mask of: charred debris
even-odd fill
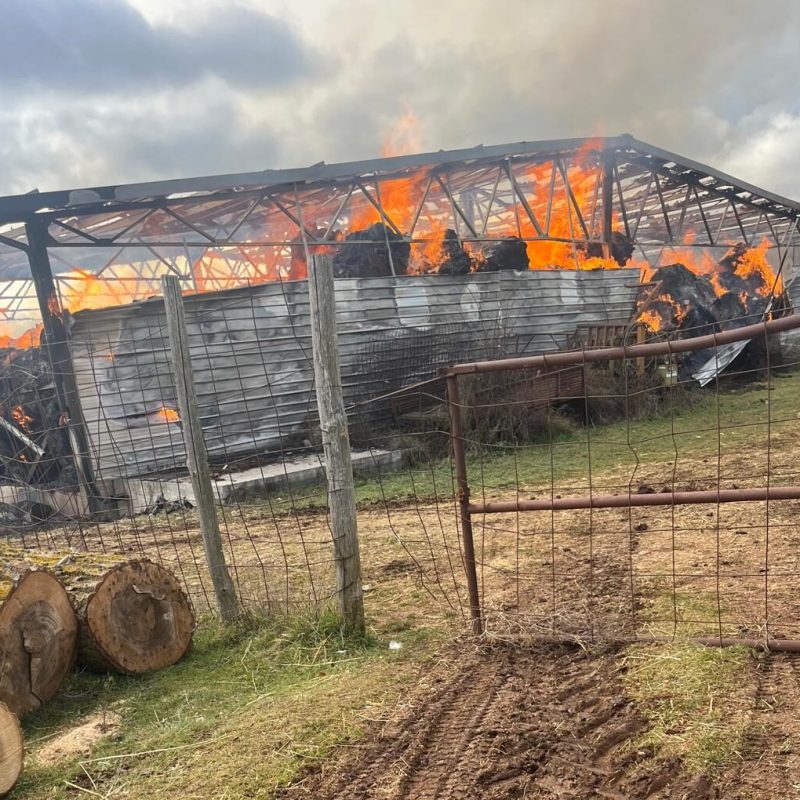
[[[655,270],[641,292],[638,311],[640,320],[655,334],[661,333],[676,338],[690,338],[754,324],[766,318],[778,318],[791,312],[791,303],[780,278],[772,272],[765,260],[753,257],[757,251],[740,243],[732,247],[722,259],[712,264],[706,263],[702,269],[691,269],[682,263],[667,264]],[[686,354],[679,359],[677,379],[688,380],[715,355],[713,350],[702,350]],[[764,342],[751,342],[742,354],[743,368],[757,370],[765,365],[766,354]]]
[[[34,483],[39,485],[76,483],[65,419],[59,406],[50,359],[43,347],[31,347],[26,349],[0,349],[0,482],[22,485]]]
[[[530,268],[526,243],[522,238],[512,236],[468,246],[461,242],[455,230],[447,228],[426,247],[417,264],[412,265],[411,244],[402,236],[381,222],[348,234],[336,249],[333,259],[334,272],[337,278],[363,278],[410,274],[413,265],[413,273],[452,275],[465,275],[473,272],[524,271]],[[619,266],[625,266],[634,251],[634,243],[623,234],[615,232],[612,244],[612,256]],[[588,257],[599,257],[602,253],[600,244],[593,243],[582,247]]]

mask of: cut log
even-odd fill
[[[76,616],[70,599],[60,582],[50,573],[39,569],[27,570],[9,562],[0,562],[0,585],[4,598],[0,611],[0,698],[18,717],[38,708],[55,695],[74,663],[78,628]]]
[[[5,705],[0,702],[0,796],[5,796],[15,785],[22,771],[24,751],[24,743],[22,731],[17,716]]]
[[[194,618],[191,606],[176,577],[168,570],[147,560],[137,560],[120,563],[103,573],[99,580],[92,581],[84,574],[83,580],[65,583],[74,600],[80,623],[79,658],[85,665],[97,669],[109,669],[128,674],[138,674],[167,667],[182,659],[191,645],[194,628]]]
[[[194,616],[189,601],[176,577],[167,569],[145,559],[131,560],[108,554],[26,551],[4,543],[0,548],[0,555],[15,562],[47,568],[57,577],[68,594],[77,613],[79,631],[78,642],[78,661],[94,669],[119,671],[128,674],[138,674],[174,664],[184,656],[191,644],[194,628]]]

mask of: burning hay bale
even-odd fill
[[[434,254],[434,263],[439,265],[435,271],[439,274],[455,276],[468,274],[472,268],[472,259],[460,242],[456,233],[453,229],[447,229],[441,242],[438,247],[438,252]],[[422,269],[423,273],[432,270]]]
[[[655,330],[681,330],[692,331],[692,335],[701,335],[696,329],[703,329],[702,333],[712,332],[703,328],[711,325],[712,330],[717,318],[712,311],[717,298],[709,279],[690,270],[682,264],[678,263],[658,268],[650,280],[660,286],[659,294],[649,305],[649,309],[641,316]]]
[[[611,256],[620,267],[624,267],[628,262],[632,256],[635,249],[635,244],[631,238],[619,231],[613,231],[611,237]],[[593,242],[586,245],[586,253],[588,258],[603,258],[603,248],[601,244]]]
[[[468,274],[472,272],[488,272],[506,270],[527,270],[529,266],[526,243],[517,237],[511,237],[493,242],[487,242],[471,250],[467,250],[461,242],[455,230],[447,228],[440,238],[436,238],[430,243],[421,248],[421,254],[414,259],[414,271],[424,274],[429,273],[454,276]]]
[[[781,280],[772,270],[766,258],[763,248],[750,248],[738,243],[717,264],[707,259],[699,265],[686,261],[689,265],[677,263],[658,268],[649,278],[655,293],[640,300],[639,318],[653,332],[677,333],[683,338],[689,338],[756,323],[767,313],[782,313],[786,305]],[[679,375],[682,379],[690,376],[713,356],[713,351],[708,349],[684,355],[680,360]]]
[[[394,274],[401,275],[407,272],[410,254],[410,244],[400,235],[381,223],[376,223],[365,229],[353,232],[347,235],[342,246],[338,248],[333,258],[334,277],[341,278],[371,277],[392,276],[394,266]],[[389,256],[391,250],[391,263]]]
[[[529,270],[529,261],[526,243],[518,237],[508,237],[497,241],[484,244],[479,252],[477,272],[488,272],[508,270]]]

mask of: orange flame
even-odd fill
[[[769,242],[765,239],[756,247],[747,249],[739,258],[735,272],[741,278],[747,280],[756,275],[760,277],[760,281],[756,288],[757,293],[768,298],[773,292],[776,296],[783,293],[783,283],[781,277],[774,272],[767,258],[767,251],[769,247]],[[732,255],[732,249],[727,255]]]
[[[640,314],[639,319],[650,331],[657,332],[661,330],[663,325],[662,319],[660,315],[652,309],[648,309]]]
[[[174,423],[181,422],[181,418],[177,410],[167,407],[163,407],[149,415],[152,420],[157,422]]]
[[[423,139],[422,126],[419,119],[411,109],[407,109],[403,115],[392,127],[385,138],[382,148],[382,157],[389,157],[409,154],[423,151],[422,143]]]
[[[465,216],[473,215],[479,237],[467,236],[465,225],[456,230],[468,239],[462,247],[473,270],[479,269],[488,254],[483,243],[468,240],[481,237],[486,224],[486,239],[525,238],[530,270],[582,269],[616,269],[620,266],[599,244],[602,226],[603,139],[589,139],[572,155],[527,165],[523,159],[511,159],[512,180],[501,170],[491,196],[474,197],[456,186],[443,189],[428,167],[405,171],[401,176],[363,182],[372,202],[356,187],[344,206],[332,194],[319,201],[307,201],[298,221],[265,206],[252,214],[264,214],[269,217],[270,241],[276,244],[208,247],[200,258],[185,256],[198,292],[247,286],[282,280],[305,280],[308,254],[338,252],[337,243],[349,233],[386,221],[408,239],[413,235],[408,272],[414,274],[438,272],[460,247],[449,231],[462,224],[452,219],[449,201],[451,189]],[[137,267],[115,264],[100,277],[80,268],[58,275],[60,306],[73,312],[90,308],[117,306],[160,293],[159,278],[167,266],[153,261],[153,277],[143,277]],[[422,151],[424,135],[419,119],[410,108],[389,129],[382,147],[383,157]],[[744,253],[735,266],[735,274],[746,280],[755,275],[762,276],[757,289],[763,295],[784,290],[766,259],[767,242]],[[718,265],[707,249],[691,248],[689,237],[669,258],[708,278],[717,296],[726,292]],[[36,343],[41,324],[19,337],[0,336],[0,347],[29,346]],[[157,235],[160,224],[158,215],[148,217],[143,232]],[[299,222],[317,239],[331,242],[305,244],[300,232]],[[628,261],[631,266],[639,266],[646,281],[653,271],[641,262]],[[654,330],[656,313],[641,316]],[[612,230],[619,231],[622,223],[614,212]]]
[[[14,421],[19,427],[28,432],[31,432],[31,426],[33,422],[33,418],[26,413],[22,406],[18,405],[11,409],[11,416]]]
[[[669,294],[658,296],[657,300],[662,303],[668,305],[670,309],[671,319],[667,320],[662,317],[655,309],[649,308],[640,314],[639,321],[645,324],[651,332],[658,332],[665,328],[667,322],[672,327],[679,327],[685,318],[686,314],[686,310],[679,305]]]
[[[35,347],[39,345],[41,334],[43,330],[43,324],[39,323],[26,331],[18,337],[14,337],[6,335],[0,336],[0,349],[21,348]]]
[[[611,257],[587,256],[586,249],[571,243],[586,238],[581,219],[588,228],[592,223],[592,216],[599,220],[602,174],[602,169],[599,155],[602,147],[601,139],[591,139],[584,143],[572,160],[559,166],[555,161],[536,164],[527,169],[520,188],[529,200],[529,205],[545,234],[554,238],[571,240],[567,242],[541,240],[528,242],[526,247],[531,269],[617,269],[620,265]],[[533,238],[540,235],[530,218],[519,208],[520,222],[519,228],[522,238]],[[615,213],[612,223],[615,230],[620,227]],[[598,232],[589,230],[590,238]]]
[[[737,290],[738,297],[744,309],[748,308],[749,301],[748,292],[754,292],[762,297],[779,296],[784,292],[783,280],[774,271],[767,257],[769,243],[765,238],[758,246],[746,248],[742,245],[735,245],[726,252],[722,260],[732,265],[733,275],[749,284],[749,291]],[[706,277],[715,295],[720,297],[732,291],[730,279],[723,274],[724,267],[707,248],[692,248],[687,246],[669,249],[661,259],[665,263],[679,263],[695,274]],[[673,320],[664,320],[655,309],[648,308],[640,314],[639,319],[653,332],[663,330],[668,323],[679,326],[685,316],[685,310],[679,307],[670,294],[663,294],[655,298],[656,302],[667,304],[673,311]],[[655,268],[647,267],[643,272],[643,280],[650,280],[655,272]],[[693,237],[684,237],[684,245],[691,245]]]

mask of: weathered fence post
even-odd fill
[[[178,405],[181,417],[188,469],[191,478],[205,553],[220,614],[225,623],[234,620],[240,612],[232,580],[228,571],[222,545],[207,454],[201,425],[192,369],[182,296],[178,277],[165,275],[162,279],[162,286]]]
[[[308,280],[316,395],[324,450],[328,490],[328,501],[337,580],[337,590],[340,612],[346,629],[357,632],[365,629],[355,495],[347,419],[344,406],[341,381],[335,311],[335,293],[332,262],[328,256],[313,256]]]

